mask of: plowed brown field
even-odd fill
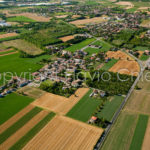
[[[87,88],[81,88],[77,90],[75,94],[77,94],[75,95],[77,96],[73,95],[68,98],[67,98],[53,94],[49,93],[47,93],[42,96],[31,104],[48,109],[55,112],[59,113],[63,115],[67,113],[82,97],[86,94],[89,89]]]
[[[93,148],[96,143],[98,139],[101,135],[103,131],[103,129],[92,126],[75,120],[62,116],[57,116],[50,121],[33,139],[22,149],[25,150],[70,150],[89,150],[93,149]]]
[[[124,74],[137,76],[140,71],[140,67],[136,61],[121,60],[119,60],[113,67],[108,70],[112,72],[117,72],[121,74]]]
[[[3,143],[1,144],[0,149],[5,150],[9,149],[13,144],[14,144],[22,137],[32,128],[41,120],[49,113],[46,111],[42,111],[39,113],[28,122],[20,129],[11,136]]]
[[[32,109],[33,109],[34,106],[33,105],[29,105],[22,110],[12,117],[7,121],[0,126],[0,134],[5,130],[15,123],[16,122],[27,113]]]

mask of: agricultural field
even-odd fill
[[[99,40],[94,43],[92,44],[98,46],[102,46],[102,48],[100,50],[101,52],[105,52],[109,51],[112,46],[112,45],[102,40]]]
[[[115,65],[115,64],[119,61],[115,59],[111,59],[108,63],[105,63],[103,67],[100,69],[104,70],[108,70]]]
[[[111,58],[125,60],[134,60],[132,57],[125,53],[121,51],[115,51],[117,52],[112,51],[108,51],[106,54],[107,58]]]
[[[148,59],[150,56],[143,54],[140,58],[140,60],[144,61],[148,60]]]
[[[148,119],[149,117],[145,115],[139,115],[139,118],[135,129],[131,144],[129,150],[136,150],[134,149],[139,150],[141,150],[142,145],[144,138],[145,132],[147,127]]]
[[[92,90],[89,90],[87,94],[83,96],[83,98],[70,110],[67,114],[67,116],[75,119],[78,120],[85,122],[87,122],[90,118],[96,109],[102,102],[102,100],[94,98],[90,98],[90,96],[89,96],[92,92]]]
[[[6,121],[22,109],[32,102],[34,99],[24,96],[22,96],[18,94],[13,93],[5,97],[0,99],[0,111],[1,109],[0,114],[0,125]]]
[[[20,58],[19,55],[21,54],[17,53],[15,54],[13,54],[5,56],[1,56],[0,59],[1,69],[0,67],[1,76],[4,72],[8,73],[6,72],[11,72],[11,73],[16,75],[21,76],[23,77],[21,73],[23,73],[27,72],[26,76],[25,74],[24,74],[26,78],[29,78],[30,77],[30,73],[32,73],[40,69],[43,65],[37,63],[39,62],[43,59],[47,59],[50,58],[50,55],[44,55],[37,57],[33,59],[34,58]],[[10,74],[9,75],[10,77]]]
[[[144,138],[144,140],[142,146],[142,150],[149,150],[150,148],[149,140],[150,138],[150,117],[147,125],[147,127],[146,132]]]
[[[97,48],[93,48],[89,47],[84,50],[84,51],[88,53],[88,55],[96,54],[97,53],[101,51],[101,50]]]
[[[95,39],[93,38],[89,39],[88,39],[77,44],[75,44],[65,49],[68,51],[73,52],[74,52],[83,48],[91,43],[95,41]]]
[[[19,52],[18,51],[11,49],[9,50],[0,51],[0,56],[10,55],[11,54]]]
[[[150,89],[150,85],[149,78],[146,77],[147,72],[145,72],[143,77],[141,79],[138,84],[138,87],[142,89],[138,90],[135,89],[128,101],[125,109],[130,110],[128,111],[133,111],[133,110],[137,112],[150,115],[150,108],[149,110],[150,104],[150,94],[149,96]],[[148,81],[145,80],[147,79]]]
[[[17,91],[19,93],[24,93],[26,95],[35,99],[37,99],[44,95],[46,92],[41,90],[38,88],[27,86],[26,86],[22,88]]]
[[[135,5],[131,2],[124,1],[121,1],[116,3],[118,5],[124,6],[125,9],[132,9],[134,6]]]
[[[21,37],[27,41],[32,43],[38,46],[39,47],[43,47],[54,44],[61,43],[62,43],[62,39],[61,41],[60,38],[66,36],[70,35],[74,35],[77,31],[77,28],[74,26],[66,22],[59,20],[60,21],[54,20],[51,21],[47,23],[43,23],[41,26],[41,23],[38,23],[32,28],[31,33],[27,33],[22,35]]]
[[[29,18],[24,16],[13,16],[15,17],[11,17],[7,18],[7,21],[10,22],[35,22],[35,20]]]
[[[29,12],[23,13],[16,13],[14,14],[10,11],[5,10],[5,11],[2,12],[6,13],[7,18],[8,17],[15,17],[13,16],[21,17],[19,16],[23,17],[22,16],[27,18],[33,21],[42,22],[46,22],[50,21],[51,17],[45,17],[35,13],[27,13]]]
[[[139,64],[135,61],[121,60],[119,60],[114,66],[109,69],[110,72],[117,72],[121,74],[125,74],[134,76],[138,76],[139,71],[140,73],[140,68]]]
[[[135,50],[144,51],[150,49],[148,47],[138,46],[133,49]]]
[[[72,24],[76,25],[76,26],[88,24],[95,23],[100,23],[105,22],[108,20],[103,18],[105,17],[96,17],[94,18],[86,19],[78,20],[70,22]]]
[[[143,20],[143,22],[141,24],[142,27],[145,27],[149,28],[150,26],[150,20]]]
[[[10,149],[21,148],[35,135],[48,123],[48,121],[52,119],[52,116],[53,118],[55,114],[53,113],[49,113],[49,112],[37,107],[33,107],[29,105],[28,107],[24,109],[19,112],[9,120],[4,123],[7,127],[8,128],[4,128],[3,124],[2,127],[3,130],[0,135],[1,138],[0,143],[1,143],[0,147],[3,149]],[[13,118],[13,123],[9,121],[12,121]],[[19,141],[19,146],[18,144]],[[18,117],[19,115],[19,119]]]
[[[0,39],[3,38],[11,37],[15,36],[19,35],[18,34],[14,32],[15,33],[12,33],[0,34]]]
[[[74,39],[75,36],[74,35],[70,35],[70,36],[61,37],[60,39],[64,42],[66,42],[70,40]]]
[[[126,112],[122,112],[120,116],[117,121],[113,126],[110,133],[109,134],[102,148],[102,150],[109,150],[107,149],[116,150],[121,150],[119,149],[129,150],[130,145],[132,141],[132,139],[138,118],[139,117],[135,114],[130,113]]]
[[[42,96],[38,99],[32,103],[33,105],[47,109],[51,111],[57,112],[58,113],[64,115],[71,109],[72,109],[73,106],[80,101],[81,98],[87,93],[89,89],[87,88],[79,88],[75,93],[75,95],[73,95],[68,98],[61,96],[50,93],[47,93]]]
[[[103,131],[103,129],[88,125],[78,121],[62,116],[56,116],[33,138],[24,148],[24,150],[35,149],[49,149],[54,150],[63,148],[64,149],[76,149],[85,150],[83,149],[89,150],[93,149],[93,148],[96,143],[98,139],[101,135]],[[58,143],[55,141],[59,141]]]
[[[150,98],[148,94],[150,90],[150,84],[145,78],[148,71],[144,71],[144,76],[139,80],[138,87],[142,89],[137,90],[135,89],[121,113],[117,121],[113,126],[102,148],[102,150],[106,150],[111,148],[113,150],[119,149],[132,150],[138,150],[142,149],[143,150],[147,150],[150,148],[149,145],[149,127],[150,113],[149,109],[150,105]]]
[[[102,110],[101,109],[101,113],[100,111],[97,115],[100,119],[102,117],[109,121],[111,121],[112,118],[115,113],[118,109],[122,103],[124,99],[124,97],[120,96],[116,96],[112,97],[109,101],[105,102],[105,103]]]
[[[20,39],[16,39],[18,40],[14,40],[3,42],[2,44],[7,47],[14,47],[18,49],[19,50],[26,52],[27,54],[34,55],[38,55],[44,52],[41,50],[41,49],[30,43]]]

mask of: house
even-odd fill
[[[145,50],[144,52],[146,55],[150,55],[150,51],[149,50]]]
[[[92,116],[88,122],[89,123],[91,123],[92,124],[96,122],[97,118],[98,117]]]

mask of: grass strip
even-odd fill
[[[11,51],[6,51],[0,52],[0,55],[8,54],[14,52],[16,52],[16,50],[9,50]]]
[[[9,150],[21,150],[34,136],[48,123],[55,115],[56,114],[52,112],[50,113],[46,116],[37,124],[25,135],[11,147]]]
[[[2,133],[0,135],[0,144],[1,144],[6,140],[13,134],[22,127],[30,120],[43,109],[36,107],[34,108],[20,119],[10,127]]]
[[[140,115],[138,121],[136,128],[134,132],[134,137],[133,135],[132,141],[130,147],[130,149],[128,150],[141,150],[142,144],[144,139],[145,133],[146,130],[149,117],[146,115]]]

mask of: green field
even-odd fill
[[[52,112],[50,113],[45,117],[43,118],[45,119],[43,119],[37,124],[27,133],[18,141],[9,149],[12,150],[20,150],[35,136],[48,122],[56,115]]]
[[[6,140],[18,130],[22,127],[30,120],[43,109],[36,107],[34,107],[31,111],[26,114],[20,119],[7,129],[3,132],[0,134],[0,144],[1,144]]]
[[[18,39],[20,38],[18,34],[17,36],[13,36],[5,38],[1,38],[0,41],[1,42],[9,41],[13,40]]]
[[[100,52],[100,49],[97,48],[93,48],[89,47],[83,51],[88,52],[88,55],[90,55]]]
[[[108,63],[104,63],[106,64],[100,69],[105,70],[109,70],[112,66],[113,68],[113,64],[114,65],[119,61],[115,59],[111,59]]]
[[[104,106],[101,112],[99,112],[97,116],[100,118],[102,118],[102,117],[109,121],[111,121],[112,118],[115,113],[116,112],[123,101],[124,97],[120,96],[114,96],[114,97],[111,101],[107,101],[104,105]]]
[[[111,45],[108,43],[104,41],[101,40],[97,41],[94,43],[92,44],[98,46],[102,46],[102,49],[101,47],[100,51],[105,52],[109,51],[112,46],[113,45]]]
[[[102,150],[128,150],[130,146],[134,132],[136,125],[138,117],[137,115],[128,113],[126,112],[122,112],[117,121],[113,126],[110,133],[109,134],[101,149]],[[134,150],[136,150],[135,148]]]
[[[91,95],[92,90],[89,90],[87,94],[71,109],[67,114],[67,116],[81,121],[86,122],[88,121],[96,109],[101,103],[102,101],[98,99],[92,98],[89,97],[90,93]]]
[[[27,54],[34,55],[38,55],[44,52],[42,51],[44,50],[42,50],[34,45],[34,44],[24,41],[26,40],[17,39],[16,40],[6,41],[2,43],[6,48],[10,47],[14,47],[18,49],[19,50],[26,52]]]
[[[17,113],[22,109],[32,102],[34,100],[31,98],[23,96],[13,93],[11,94],[10,94],[7,96],[3,98],[0,98],[0,119],[1,117],[0,122],[0,124],[2,124],[10,118]]]
[[[15,54],[5,56],[1,56],[0,59],[0,65],[1,63],[0,72],[2,73],[6,72],[8,74],[7,72],[10,72],[14,74],[15,75],[21,76],[21,72],[22,74],[23,72],[22,77],[24,77],[24,72],[29,72],[27,73],[26,73],[25,77],[28,78],[29,78],[29,74],[36,71],[40,69],[43,65],[37,63],[39,62],[43,59],[47,59],[51,57],[50,55],[43,55],[38,57],[32,58],[20,58],[19,55],[21,54],[17,53]],[[9,75],[11,75],[10,73]]]
[[[138,46],[134,48],[135,50],[144,51],[150,49],[148,47]]]
[[[146,130],[149,117],[149,116],[144,115],[140,115],[138,120],[136,128],[134,132],[134,134],[131,145],[130,144],[130,149],[128,150],[141,150],[142,145],[144,138],[145,132]]]
[[[8,22],[36,22],[36,21],[31,19],[24,16],[13,16],[15,17],[10,17],[6,19]]]
[[[8,54],[16,51],[17,50],[10,50],[8,51],[4,51],[0,52],[0,55]]]
[[[144,61],[148,60],[148,59],[150,56],[143,54],[140,58],[140,60]]]
[[[67,48],[66,50],[73,52],[76,52],[74,51],[79,50],[83,48],[91,43],[96,39],[92,38],[90,39],[88,39],[77,44],[75,44]]]

